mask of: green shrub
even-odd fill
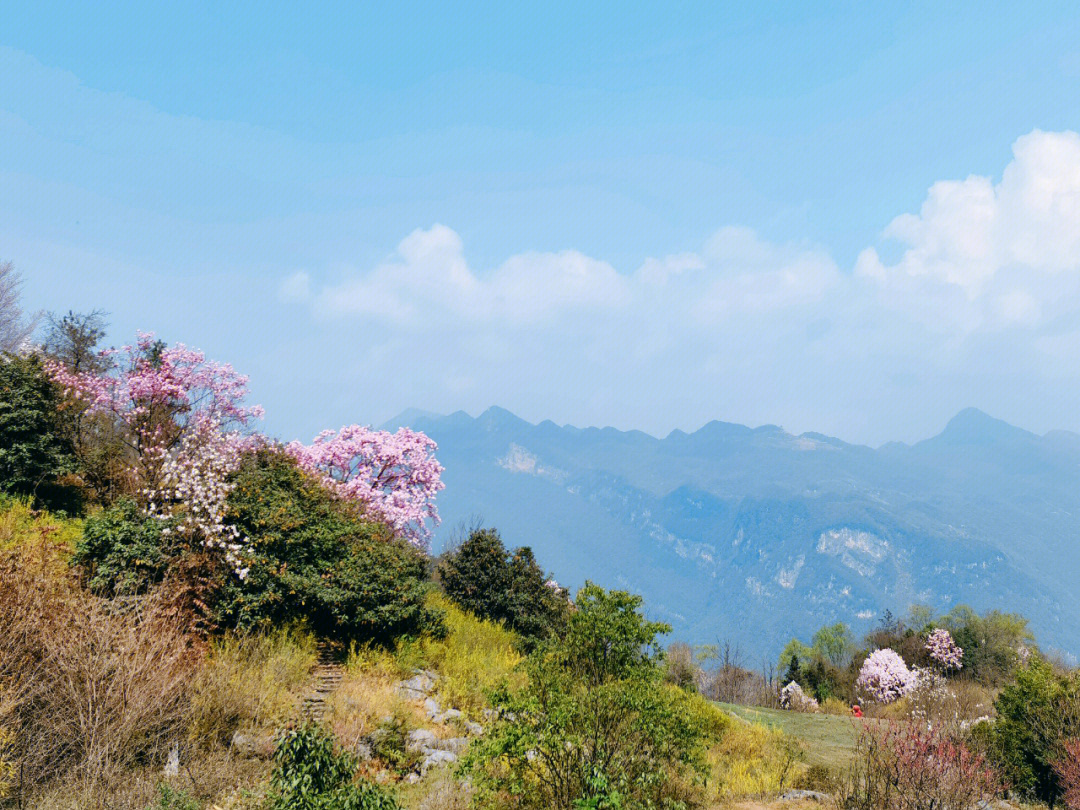
[[[537,563],[531,549],[523,547],[508,553],[496,530],[481,529],[473,532],[461,547],[442,562],[439,572],[444,591],[451,600],[482,618],[501,622],[527,639],[534,640],[545,638],[565,627],[568,610],[568,602],[563,592],[548,585],[549,580]]]
[[[178,790],[165,783],[161,783],[158,787],[159,791],[159,798],[157,803],[146,808],[146,810],[201,810],[201,804],[184,790]]]
[[[666,625],[649,622],[640,614],[641,598],[624,592],[609,592],[589,583],[579,594],[565,634],[540,645],[527,660],[528,684],[517,692],[505,687],[491,695],[500,719],[471,749],[466,765],[488,796],[503,793],[516,797],[523,807],[565,810],[580,807],[646,808],[670,805],[675,792],[685,787],[685,778],[704,769],[704,742],[725,726],[719,711],[698,697],[664,682],[664,667],[656,635],[669,631]]]
[[[82,536],[76,546],[73,560],[88,572],[88,586],[98,594],[109,596],[143,593],[164,579],[172,554],[162,534],[163,526],[161,521],[145,515],[133,501],[124,499],[92,515],[85,521]]]
[[[336,751],[332,737],[316,726],[306,726],[286,733],[278,744],[274,757],[276,766],[272,776],[269,808],[273,810],[398,810],[398,805],[391,795],[372,783],[355,778],[357,763],[349,754]]]
[[[1019,662],[1019,650],[1033,645],[1033,638],[1025,618],[1017,614],[989,611],[980,617],[969,607],[962,604],[928,625],[948,629],[957,644],[964,650],[963,671],[965,677],[990,685],[1002,685],[1010,679]]]
[[[57,484],[57,479],[74,470],[74,458],[69,447],[61,438],[58,417],[59,396],[53,384],[44,374],[40,360],[34,355],[0,354],[0,492],[33,496],[48,506],[72,509],[72,492]]]
[[[1017,670],[1015,683],[1004,687],[995,704],[998,718],[989,732],[989,753],[1014,791],[1023,797],[1053,804],[1061,797],[1062,789],[1053,764],[1063,755],[1065,738],[1080,735],[1080,676],[1073,674],[1069,676],[1058,675],[1048,663],[1036,658],[1027,666]]]
[[[299,470],[292,459],[270,448],[248,456],[236,476],[227,518],[247,538],[255,556],[246,579],[225,575],[215,601],[215,617],[221,625],[249,628],[302,620],[318,635],[357,640],[391,641],[399,636],[439,631],[442,615],[426,605],[425,560],[419,551],[391,537],[383,526],[365,520],[327,491],[320,483]]]

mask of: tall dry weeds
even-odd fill
[[[41,527],[37,536],[0,553],[0,724],[12,737],[10,749],[16,772],[14,790],[25,797],[59,778],[92,792],[134,765],[163,760],[168,748],[183,737],[188,724],[190,683],[200,655],[177,615],[175,601],[163,590],[126,603],[98,599],[83,589],[66,561],[67,546],[53,537],[48,527]]]

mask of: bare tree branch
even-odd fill
[[[15,352],[24,347],[35,330],[40,319],[40,313],[29,314],[24,312],[20,305],[20,289],[22,285],[22,278],[11,262],[1,262],[0,267],[0,351]]]

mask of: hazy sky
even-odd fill
[[[253,398],[267,407],[267,430],[290,439],[353,421],[379,423],[407,407],[475,413],[497,403],[528,419],[639,428],[659,435],[714,419],[818,431],[868,443],[928,437],[969,404],[1032,430],[1080,427],[1080,9],[1075,3],[658,4],[629,11],[622,4],[354,4],[33,4],[5,3],[0,33],[0,260],[12,260],[26,277],[25,300],[34,309],[109,309],[114,343],[142,329],[194,345],[250,374]]]

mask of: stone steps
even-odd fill
[[[328,706],[328,699],[338,687],[345,671],[330,646],[321,641],[318,646],[318,660],[311,674],[311,687],[301,706],[301,716],[306,720],[318,723],[324,719]]]

